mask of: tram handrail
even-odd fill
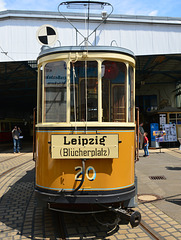
[[[35,150],[36,142],[36,134],[35,130],[36,118],[36,106],[33,110],[33,159],[35,162],[35,156],[36,148]]]
[[[137,137],[136,142],[137,140],[136,146],[137,144],[136,149],[136,156],[135,161],[139,161],[139,107],[136,107],[137,114],[136,129],[136,133]]]

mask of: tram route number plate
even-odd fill
[[[85,158],[90,159],[111,158],[118,158],[118,134],[95,134],[97,135],[82,134],[78,135],[73,134],[69,135],[51,135],[51,155],[53,159],[81,159]]]

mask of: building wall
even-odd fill
[[[111,44],[130,49],[138,56],[141,55],[160,54],[181,53],[181,18],[144,17],[134,16],[113,15],[110,19],[97,30],[96,41],[98,45],[111,45]],[[58,13],[44,12],[12,11],[0,12],[0,44],[1,50],[0,57],[0,61],[12,61],[35,60],[39,54],[41,46],[36,39],[36,34],[39,27],[45,24],[53,25],[58,31],[58,39],[61,43],[62,46],[75,45],[76,40],[75,35],[75,31],[70,24],[64,21]],[[85,22],[81,16],[69,15],[75,25],[82,33],[86,35]],[[90,25],[90,29],[89,33],[99,24],[101,19],[100,16],[95,16]],[[90,37],[90,41],[93,45],[95,43],[94,34]],[[79,43],[84,39],[80,36],[78,37]],[[55,43],[58,47],[59,42]]]

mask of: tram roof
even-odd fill
[[[110,52],[119,53],[131,56],[131,57],[135,58],[135,56],[133,52],[128,49],[119,47],[111,46],[73,46],[55,47],[52,48],[48,46],[42,46],[41,51],[38,58],[42,57],[43,56],[56,53],[67,52],[81,52],[85,51],[92,52]]]

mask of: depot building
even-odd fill
[[[96,31],[94,35],[90,38],[89,43],[94,46],[97,45],[117,46],[131,50],[136,55],[136,105],[140,111],[140,121],[144,123],[144,130],[151,134],[150,123],[157,123],[160,129],[163,124],[174,124],[176,131],[176,139],[169,140],[176,143],[181,136],[181,32],[181,18],[117,15],[112,14]],[[37,33],[41,26],[46,25],[52,26],[56,29],[57,39],[53,46],[70,46],[80,45],[83,40],[80,34],[77,36],[75,29],[57,12],[19,11],[8,10],[0,12],[0,110],[0,142],[9,141],[11,138],[11,128],[16,124],[22,127],[26,139],[31,138],[32,134],[33,114],[33,110],[36,106],[37,66],[36,60],[41,50],[42,45],[37,39]],[[65,15],[69,18],[79,31],[85,34],[87,30],[85,28],[85,19],[84,14],[66,13]],[[90,17],[89,29],[92,30],[102,21],[102,14],[92,14]]]

